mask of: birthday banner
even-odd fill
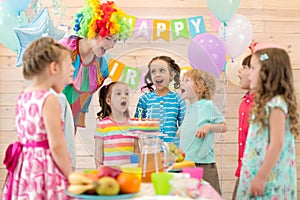
[[[162,39],[166,41],[170,41],[170,36],[174,41],[181,37],[186,38],[193,38],[199,34],[206,33],[203,17],[199,16],[187,18],[175,19],[167,20],[151,19],[137,18],[133,16],[126,16],[124,19],[131,25],[130,36],[133,36],[135,38],[143,37],[148,41],[152,39],[154,41],[160,39]]]
[[[140,81],[140,79],[142,79],[145,77],[141,77],[141,71],[138,67],[134,67],[128,66],[117,60],[113,59],[109,59],[108,65],[109,71],[109,77],[110,77],[112,81],[119,81],[119,80],[123,82],[129,86],[134,90],[135,90],[138,88]],[[181,74],[182,74],[188,70],[191,69],[191,66],[181,67]]]

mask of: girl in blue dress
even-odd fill
[[[289,56],[285,50],[277,48],[268,48],[256,52],[251,59],[251,68],[249,72],[250,88],[256,90],[254,98],[254,103],[251,112],[250,126],[249,128],[241,174],[237,195],[237,199],[288,199],[290,200],[297,199],[297,186],[294,139],[299,133],[299,116],[297,112],[297,104],[295,92],[293,84],[293,76]]]

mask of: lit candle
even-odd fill
[[[141,120],[142,120],[142,113],[143,109],[142,108],[138,108],[138,119]]]

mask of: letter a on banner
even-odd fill
[[[126,83],[128,85],[133,89],[134,89],[134,90],[138,88],[139,81],[141,72],[140,71],[138,68],[134,68],[127,66],[125,66],[123,75],[122,76],[122,82]]]
[[[116,60],[112,59],[110,59],[109,62],[108,66],[109,72],[109,76],[112,80],[113,81],[118,81],[124,69],[125,65],[122,63]]]

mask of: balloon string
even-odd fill
[[[220,188],[222,188],[223,178],[223,169],[224,165],[223,154],[224,154],[223,149],[224,140],[223,139],[223,135],[221,132],[220,137],[221,142],[220,145],[220,158],[221,162],[219,163],[221,163],[220,178]],[[225,84],[226,86],[227,82],[226,73],[224,73],[223,86],[225,87],[223,88],[225,92],[223,98],[222,105],[224,109],[223,114],[224,116],[226,112],[225,113],[226,107],[225,108],[226,97],[226,93],[227,95]]]
[[[220,28],[223,28],[223,32],[221,33],[223,33],[222,38],[221,38],[224,43],[226,40],[226,32],[225,34],[227,24],[224,22],[223,23],[223,27]]]

